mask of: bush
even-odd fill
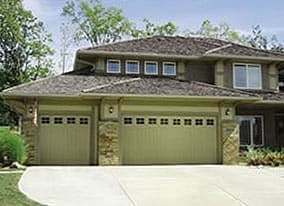
[[[253,165],[257,166],[260,165],[279,166],[280,164],[284,164],[284,148],[280,151],[274,151],[268,148],[259,148],[257,149],[249,148],[248,151],[244,152],[245,158],[246,163],[249,165]]]
[[[14,132],[12,132],[7,129],[0,129],[0,162],[5,163],[5,161],[12,162],[16,161],[22,164],[27,160],[27,147],[22,136]]]

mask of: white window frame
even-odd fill
[[[262,89],[262,71],[261,64],[245,63],[234,63],[233,66],[233,83],[234,88],[239,89]],[[259,70],[259,80],[260,82],[259,87],[252,88],[248,86],[248,67],[249,65],[256,66],[258,66]],[[246,70],[246,87],[242,87],[236,86],[236,80],[235,69],[235,65],[244,65]]]
[[[136,60],[126,60],[125,65],[125,73],[128,74],[139,74],[140,72],[140,61]],[[128,67],[127,66],[129,62],[133,62],[137,63],[138,67],[138,71],[136,72],[130,72],[128,71]]]
[[[159,68],[158,63],[157,61],[145,61],[144,64],[144,74],[147,75],[158,75]],[[157,68],[156,72],[154,73],[147,73],[146,70],[146,66],[148,63],[152,63],[156,64]]]
[[[121,73],[121,61],[117,59],[107,59],[107,73]],[[119,71],[110,71],[109,68],[109,62],[111,61],[115,61],[119,63]]]
[[[176,76],[176,62],[163,62],[163,70],[162,74],[165,76]],[[165,73],[165,64],[170,64],[174,65],[174,74],[171,74]]]
[[[237,118],[241,117],[246,118],[252,118],[254,117],[261,118],[262,129],[261,133],[262,131],[262,144],[258,145],[255,145],[253,141],[253,128],[251,122],[250,125],[250,140],[251,144],[249,145],[242,145],[239,137],[239,145],[243,147],[260,147],[264,146],[264,116],[262,115],[236,115]]]

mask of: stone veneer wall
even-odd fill
[[[230,122],[223,122],[222,125],[222,130],[223,150],[223,164],[234,164],[238,163],[239,155],[239,125],[236,123],[232,121],[228,121]]]
[[[36,147],[37,139],[36,141],[37,130],[32,125],[32,119],[30,118],[24,118],[22,121],[22,127],[21,132],[22,134],[25,138],[25,140],[28,145],[28,159],[27,163],[30,164],[35,164],[37,161],[37,151],[35,150],[39,149]]]
[[[119,124],[118,122],[110,121],[100,121],[99,123],[99,127],[98,148],[98,161],[99,165],[118,165],[120,164],[119,155],[119,143],[118,139],[119,133]]]

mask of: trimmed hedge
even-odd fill
[[[6,164],[9,162],[11,163],[16,161],[22,164],[24,164],[27,159],[27,145],[26,145],[23,137],[15,132],[13,132],[6,128],[0,128],[0,162]]]

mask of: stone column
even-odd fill
[[[227,121],[222,123],[222,130],[223,150],[223,164],[234,164],[238,163],[239,155],[239,125],[235,122],[231,121]]]
[[[119,133],[118,135],[119,129],[119,123],[114,121],[100,121],[99,123],[99,127],[98,148],[98,161],[99,165],[118,165],[120,164],[119,155],[119,143],[118,139]]]
[[[25,138],[25,142],[27,143],[28,147],[28,159],[27,163],[30,164],[36,164],[38,160],[37,153],[37,151],[35,151],[39,148],[36,146],[37,142],[37,129],[32,126],[32,119],[30,118],[23,118],[22,120],[22,124],[21,133]]]

